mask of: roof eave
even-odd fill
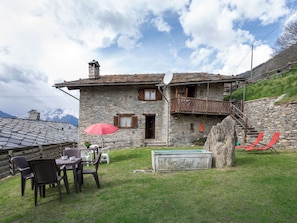
[[[132,86],[143,85],[141,86],[148,85],[152,85],[161,86],[165,84],[161,82],[151,81],[147,81],[145,82],[118,82],[92,83],[69,82],[67,82],[56,84],[52,87],[60,88],[67,87],[69,91],[70,90],[75,90],[86,87],[108,86]],[[187,85],[199,84],[210,83],[229,83],[239,81],[244,81],[247,79],[240,77],[234,77],[232,78],[227,79],[209,80],[193,81],[177,82],[175,83],[173,82],[169,84],[170,86]]]
[[[106,86],[127,86],[144,85],[154,85],[161,84],[158,82],[127,82],[123,83],[87,83],[81,84],[83,83],[75,84],[56,84],[52,87],[61,88],[66,87],[70,90],[75,89],[79,89],[85,87],[89,87]]]

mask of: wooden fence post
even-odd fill
[[[39,145],[39,158],[42,159],[44,155],[43,152],[43,146],[41,145]]]
[[[13,156],[13,150],[9,150],[8,153],[9,168],[9,171],[11,175],[15,175],[15,168],[13,162],[11,160]]]

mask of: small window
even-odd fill
[[[190,126],[190,132],[193,133],[194,131],[194,123],[191,123]]]
[[[132,115],[128,114],[122,114],[124,115],[120,114],[122,115],[114,116],[114,125],[120,128],[137,128],[138,124],[137,126],[137,116]]]
[[[120,126],[118,127],[125,128],[131,128],[132,119],[131,121],[131,119],[133,118],[125,116],[120,116]]]
[[[138,92],[138,100],[149,101],[151,101],[162,100],[162,94],[157,90],[159,89],[153,88],[147,88],[145,89],[139,89]]]
[[[156,90],[154,89],[146,89],[144,90],[145,96],[145,98],[143,99],[148,100],[156,100]]]

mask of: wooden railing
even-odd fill
[[[188,97],[183,97],[179,96],[178,98],[175,98],[171,100],[171,113],[183,113],[200,114],[221,115],[229,115],[231,112],[231,102],[227,101],[207,100]]]

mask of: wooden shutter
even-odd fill
[[[144,89],[139,89],[138,92],[138,100],[144,100]]]
[[[156,90],[156,100],[162,100],[162,96],[161,92],[157,89]]]
[[[137,116],[132,116],[131,119],[131,127],[134,128],[138,128],[138,121]]]
[[[114,116],[114,126],[120,127],[120,126],[119,119],[120,121],[119,116]]]

